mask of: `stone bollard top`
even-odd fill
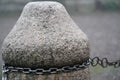
[[[68,66],[80,63],[85,60],[88,59],[89,55],[89,48],[88,39],[86,35],[83,32],[73,21],[67,12],[63,5],[57,2],[47,1],[39,1],[37,2],[31,2],[27,4],[24,8],[20,17],[11,31],[5,39],[2,46],[2,56],[4,61],[6,65],[21,67],[39,68],[43,68],[56,67]]]

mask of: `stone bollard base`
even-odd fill
[[[90,55],[89,44],[88,39],[86,35],[75,23],[71,18],[70,16],[63,5],[57,2],[49,1],[37,1],[35,2],[31,2],[27,4],[26,5],[23,10],[20,17],[16,23],[14,27],[5,39],[2,46],[2,56],[5,65],[17,67],[35,68],[45,68],[58,67],[69,66],[82,63],[88,59]],[[57,74],[42,75],[30,74],[25,74],[18,72],[12,72],[7,73],[7,79],[10,80],[90,80],[89,75],[89,70],[88,68],[80,70],[68,72],[66,73],[62,72]]]
[[[31,74],[27,74],[16,72],[11,72],[7,73],[7,76],[9,80],[90,80],[89,70],[87,67],[86,69],[75,71],[64,73],[53,74],[45,75],[41,75]]]

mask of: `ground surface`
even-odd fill
[[[86,34],[87,34],[90,41],[91,51],[91,57],[98,56],[101,58],[104,57],[106,57],[111,61],[119,60],[120,58],[120,13],[118,12],[104,12],[106,13],[101,12],[98,12],[94,13],[86,14],[72,15],[72,17],[74,20]],[[94,68],[91,68],[91,80],[120,80],[120,68],[118,68],[114,69],[113,67],[109,67],[105,69],[104,69],[99,66],[98,66]],[[0,18],[0,47],[5,37],[9,32],[14,25],[19,16],[19,14],[12,14],[8,15],[1,15]],[[0,57],[1,61],[2,59],[0,55]]]

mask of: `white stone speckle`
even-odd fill
[[[5,39],[3,43],[2,50],[3,59],[5,62],[5,64],[15,66],[28,67],[35,68],[42,67],[46,68],[53,67],[60,67],[69,65],[73,65],[81,62],[85,60],[89,57],[89,50],[88,41],[87,37],[81,30],[73,21],[65,9],[63,5],[57,2],[48,2],[45,1],[41,2],[31,2],[27,4],[24,8],[22,13],[20,17],[11,31]]]

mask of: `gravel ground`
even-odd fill
[[[119,36],[120,30],[120,12],[95,12],[97,13],[86,14],[72,15],[72,17],[74,20],[86,34],[87,34],[90,41],[91,51],[91,57],[98,56],[101,58],[106,57],[111,61],[120,60],[120,34]],[[120,80],[120,68],[114,69],[113,67],[109,67],[105,69],[104,69],[99,66],[98,66],[94,68],[91,68],[91,80]],[[0,18],[0,47],[4,39],[14,25],[19,16],[18,12],[17,14],[1,15]],[[2,64],[2,59],[0,55],[1,62]]]

